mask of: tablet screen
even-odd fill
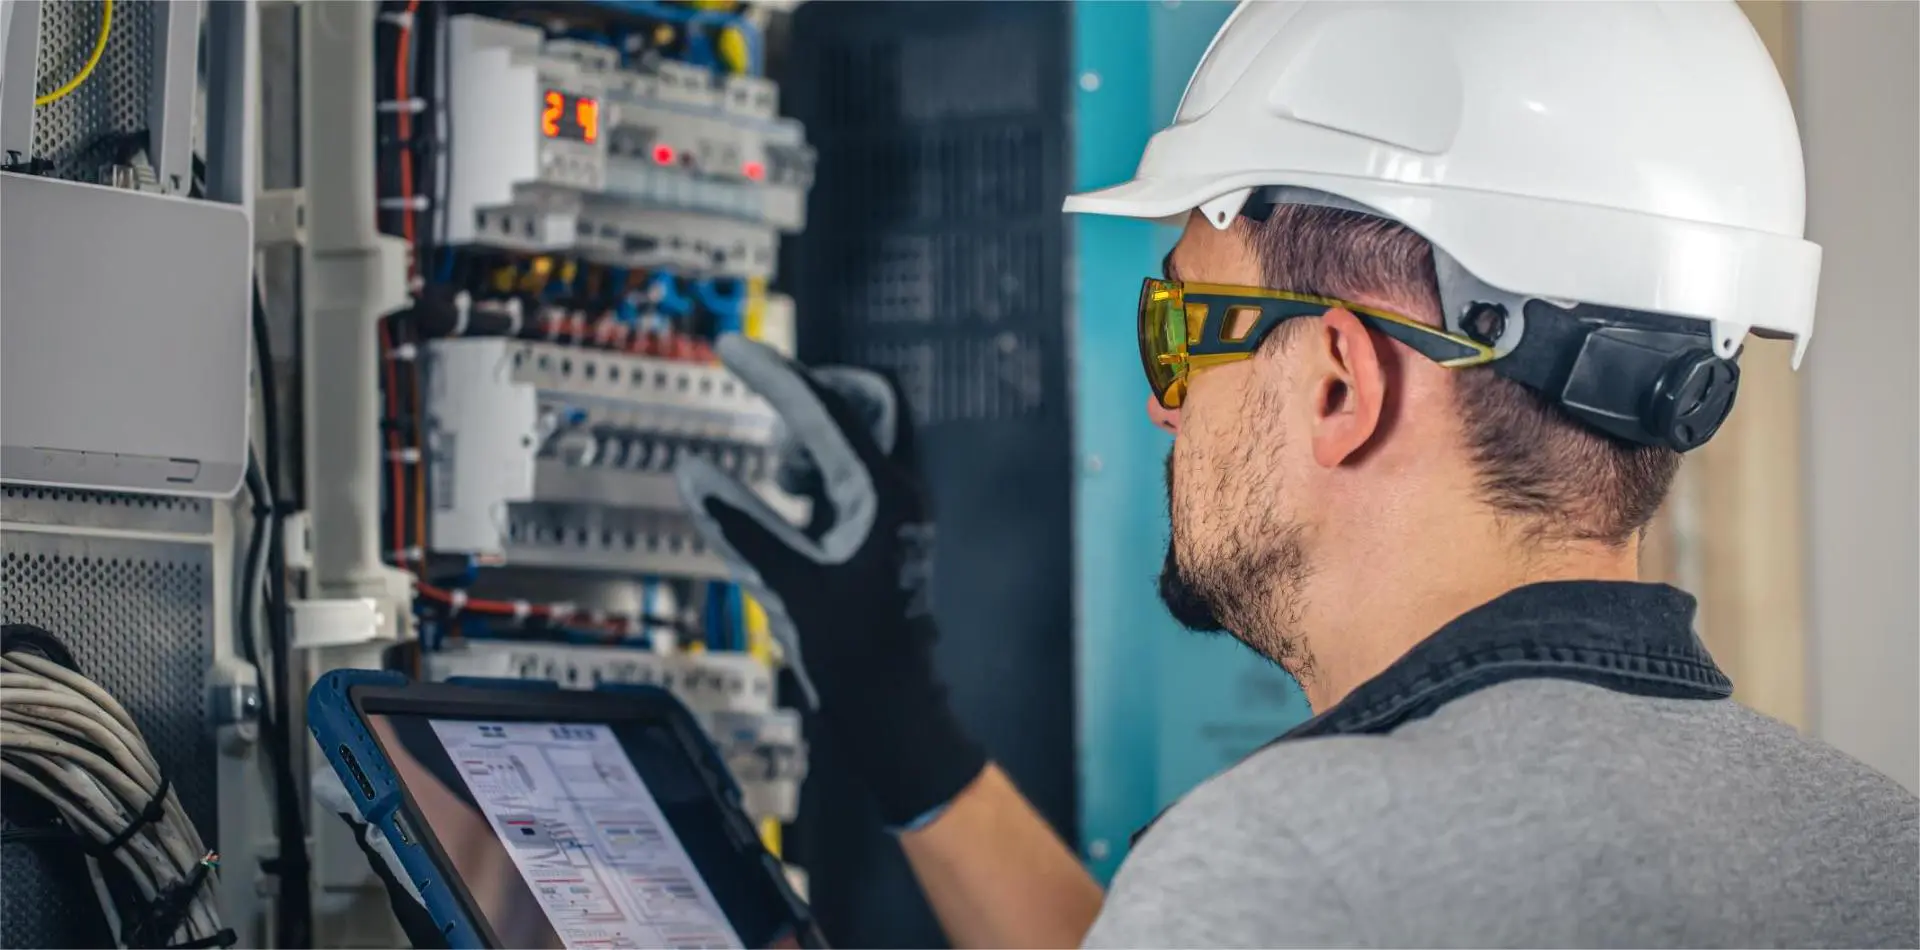
[[[389,755],[415,807],[445,853],[477,913],[484,917],[502,947],[748,947],[788,943],[769,907],[756,855],[743,855],[726,835],[717,807],[668,730],[643,726],[517,721],[500,722],[373,714],[367,719]]]

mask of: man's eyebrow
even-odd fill
[[[1174,263],[1174,253],[1171,249],[1164,257],[1162,266],[1163,276],[1166,280],[1173,281],[1178,280]]]

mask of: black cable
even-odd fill
[[[451,11],[447,5],[436,5],[437,14],[434,36],[434,46],[439,79],[435,92],[435,108],[442,121],[435,126],[440,161],[436,168],[434,207],[437,213],[439,228],[436,244],[439,255],[453,254],[450,239],[450,200],[454,161],[454,122],[451,108],[453,93],[451,80],[448,27]],[[436,263],[436,274],[450,271]]]
[[[294,740],[290,730],[291,646],[287,628],[288,601],[282,527],[284,513],[276,502],[270,506],[266,536],[268,567],[267,625],[271,649],[272,714],[266,724],[269,744],[277,747],[275,784],[277,853],[271,870],[279,877],[278,947],[311,947],[311,903],[308,860],[300,797],[293,772]],[[252,295],[251,324],[262,402],[265,449],[264,481],[269,498],[278,498],[280,452],[277,383],[263,299],[256,283]]]
[[[438,141],[430,97],[420,78],[433,76],[437,67],[430,29],[437,19],[431,4],[423,3],[416,13],[409,33],[408,67],[408,98],[428,103],[428,108],[415,115],[411,123],[412,133],[407,145],[415,171],[416,195],[430,201],[425,214],[416,216],[416,255],[419,275],[423,282],[431,280],[437,247],[435,231],[438,208],[432,202],[438,178],[436,166]]]
[[[244,563],[247,572],[240,595],[239,618],[243,656],[257,671],[266,669],[258,650],[256,598],[265,584],[264,565],[257,571],[255,567],[265,555],[264,547],[275,509],[275,499],[267,485],[260,458],[250,443],[244,481],[253,503],[251,515],[253,521]],[[273,709],[263,706],[262,721],[269,723],[273,720]],[[279,765],[275,763],[275,774],[279,774]]]

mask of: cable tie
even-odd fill
[[[384,210],[403,210],[426,211],[430,206],[430,200],[425,194],[410,197],[386,198],[379,199],[377,206]]]
[[[547,609],[551,620],[555,623],[560,623],[574,616],[577,611],[577,606],[567,602],[555,602],[549,604]]]
[[[527,600],[515,600],[511,602],[512,614],[517,623],[523,623],[532,611],[532,606]]]
[[[185,922],[189,907],[209,877],[213,867],[203,858],[186,878],[159,892],[151,902],[144,902],[143,911],[135,922],[128,927],[123,935],[123,945],[132,947],[158,946]]]
[[[377,100],[376,105],[376,111],[382,113],[396,113],[405,112],[411,114],[417,114],[425,111],[427,106],[426,100],[420,96],[404,100]]]
[[[449,592],[450,615],[457,615],[462,611],[468,602],[468,594],[464,589],[456,588]]]
[[[379,14],[379,19],[383,22],[403,29],[412,30],[414,23],[414,14],[407,11],[387,11]]]
[[[106,842],[101,844],[93,844],[82,837],[80,844],[83,851],[96,859],[103,860],[128,843],[146,826],[159,823],[165,816],[165,801],[171,790],[170,777],[162,773],[157,791],[142,810],[125,827]]]
[[[449,335],[456,337],[465,335],[471,319],[471,296],[464,292],[455,295],[454,302],[455,321]]]

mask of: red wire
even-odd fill
[[[395,84],[398,107],[396,114],[400,149],[403,235],[412,250],[416,244],[416,232],[414,212],[412,205],[413,191],[412,118],[407,109],[410,92],[408,84],[408,46],[411,30],[410,21],[401,27],[396,52],[396,73]],[[417,254],[409,254],[408,276],[415,276],[417,272]],[[409,18],[417,13],[420,0],[410,0],[406,12]]]
[[[403,235],[412,250],[418,251],[413,204],[412,115],[405,109],[410,93],[407,79],[410,26],[402,25],[397,45],[395,87],[399,108],[396,113],[400,158]],[[407,496],[399,435],[390,424],[387,437],[390,459],[393,547],[397,565],[413,575],[417,596],[450,606],[456,601],[454,593],[426,582],[408,567],[412,564],[406,543],[404,501]],[[460,610],[498,616],[523,616],[550,619],[556,614],[550,605],[520,605],[512,602],[470,598],[460,605]],[[386,416],[391,423],[400,419],[392,341],[387,323],[382,320],[379,331],[386,383]],[[600,624],[582,624],[618,634],[630,626],[627,621],[618,619]],[[409,255],[409,277],[417,276],[417,253]],[[406,11],[410,17],[418,12],[420,0],[410,0]],[[416,465],[416,478],[423,481],[415,488],[424,489],[424,465]]]

